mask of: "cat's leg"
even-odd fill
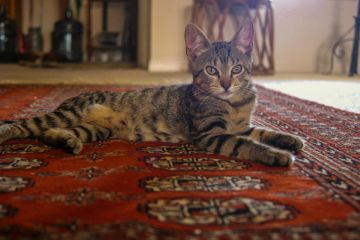
[[[298,151],[302,149],[304,145],[303,140],[300,138],[291,134],[276,131],[260,128],[251,128],[247,133],[247,134],[250,138],[260,142],[266,144],[282,149],[293,151]]]
[[[49,145],[62,148],[66,150],[71,153],[77,154],[80,153],[83,148],[83,145],[80,139],[75,135],[73,131],[69,129],[57,128],[53,128],[46,130],[39,138],[45,143]]]
[[[241,136],[237,136],[228,134],[223,134],[215,135],[205,134],[193,138],[193,142],[200,147],[204,148],[208,151],[218,154],[245,159],[261,163],[266,165],[273,166],[288,166],[292,164],[295,159],[293,155],[289,152],[274,148],[268,145],[261,143],[249,138]]]
[[[59,128],[53,128],[46,131],[40,138],[46,143],[54,146],[63,148],[68,151],[72,153],[76,154],[80,153],[83,147],[83,143],[88,143],[96,141],[104,140],[111,137],[112,133],[111,129],[92,124],[87,123],[83,123],[75,127],[67,129]]]
[[[13,139],[22,138],[26,138],[35,137],[35,134],[41,134],[40,129],[35,132],[36,131],[29,128],[27,123],[25,122],[30,120],[26,120],[22,119],[24,120],[6,121],[2,121],[0,127],[0,144],[6,141]]]
[[[1,121],[2,125],[0,125],[0,144],[8,140],[18,138],[36,138],[41,136],[47,130],[53,128],[70,128],[74,126],[78,125],[81,120],[82,116],[80,112],[75,109],[70,109],[65,110],[60,110],[49,113],[39,117],[35,117],[30,119],[24,119],[5,121]]]
[[[109,138],[113,135],[112,129],[98,125],[94,123],[83,123],[73,128],[69,129],[83,142],[86,143],[90,143],[96,141],[101,141],[105,140]]]

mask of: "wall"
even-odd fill
[[[150,0],[139,0],[139,9],[138,30],[139,28],[138,37],[138,52],[137,50],[138,55],[137,57],[138,61],[138,65],[143,68],[147,68],[149,63],[150,45],[150,10],[151,4]]]
[[[275,18],[275,67],[278,72],[325,72],[329,69],[330,49],[337,38],[353,24],[353,16],[356,10],[356,1],[324,0],[272,0]],[[192,4],[192,0],[151,0],[151,12],[149,71],[169,71],[186,70],[187,66],[184,51],[184,44],[183,35],[184,27],[190,18],[190,8]],[[349,56],[346,56],[346,60],[342,65],[342,69],[340,63],[336,62],[336,72],[347,71],[347,67]],[[352,45],[348,43],[345,48],[349,49]]]
[[[193,0],[151,0],[151,6],[150,13],[151,17],[150,22],[150,46],[149,71],[175,71],[187,69],[187,63],[184,48],[184,29],[190,18],[191,9],[190,8]]]
[[[327,72],[330,66],[329,62],[331,49],[336,40],[353,25],[353,17],[356,11],[356,1],[303,0],[274,0],[273,5],[275,13],[275,62],[277,71],[282,72]],[[351,57],[346,55],[343,69],[340,68],[341,64],[336,61],[336,72],[348,71],[348,61]],[[346,44],[347,50],[351,50],[351,44]],[[353,33],[348,36],[352,37]]]

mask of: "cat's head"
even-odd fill
[[[187,25],[185,32],[186,52],[194,78],[193,83],[196,89],[203,92],[225,100],[233,97],[242,93],[246,93],[251,86],[251,72],[252,60],[251,56],[253,45],[254,30],[251,20],[245,22],[239,31],[238,31],[230,42],[218,41],[220,42],[210,42],[206,35],[194,24]]]

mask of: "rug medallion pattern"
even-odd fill
[[[0,239],[133,239],[176,240],[281,239],[360,239],[360,115],[339,110],[272,91],[259,86],[259,102],[254,118],[254,124],[299,135],[306,140],[305,150],[297,155],[295,164],[291,168],[269,167],[249,162],[245,159],[228,158],[208,153],[191,145],[151,142],[134,143],[115,140],[86,144],[82,153],[75,156],[58,149],[50,148],[35,140],[14,140],[0,146]],[[14,119],[34,116],[52,110],[62,101],[82,92],[100,90],[125,91],[134,87],[112,86],[2,86],[0,93],[0,119]]]

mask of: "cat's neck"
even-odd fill
[[[249,100],[250,99],[256,99],[257,95],[257,92],[255,87],[252,83],[251,86],[248,88],[233,95],[229,100],[230,103],[232,104],[240,102]]]
[[[255,100],[257,95],[256,90],[256,88],[252,85],[246,90],[235,93],[230,97],[226,99],[221,98],[211,94],[201,89],[200,89],[194,85],[190,85],[191,90],[191,94],[194,100],[204,103],[200,105],[202,105],[206,102],[213,103],[221,103],[221,102],[230,104],[231,105],[237,105],[237,103],[254,99]]]

